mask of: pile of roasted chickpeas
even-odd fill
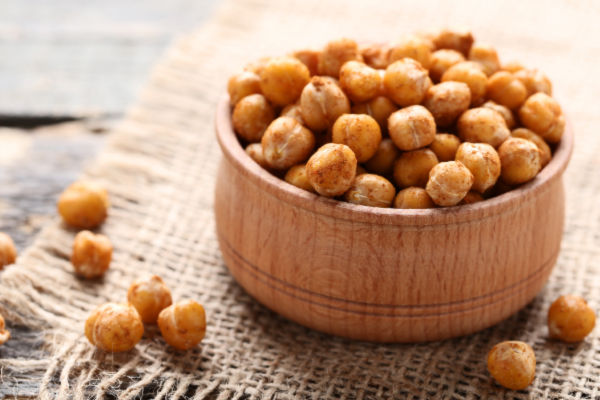
[[[534,178],[552,157],[552,149],[560,140],[565,127],[565,119],[558,103],[551,97],[552,87],[548,78],[540,71],[523,67],[518,63],[501,63],[495,49],[488,45],[477,43],[469,31],[443,30],[436,34],[409,35],[389,44],[360,44],[350,39],[333,40],[320,50],[301,50],[282,57],[264,58],[250,64],[229,79],[228,90],[232,111],[232,125],[248,155],[259,164],[291,184],[308,191],[365,206],[407,208],[429,208],[473,203],[505,192]]]

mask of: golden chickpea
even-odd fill
[[[260,77],[256,74],[250,71],[243,71],[230,77],[227,88],[229,95],[231,105],[235,105],[238,101],[247,96],[253,94],[261,94],[260,81]]]
[[[0,271],[6,266],[14,263],[16,260],[17,253],[15,245],[11,237],[5,233],[0,232]]]
[[[519,117],[523,125],[527,128],[533,131],[539,135],[545,140],[551,143],[556,143],[560,141],[565,127],[565,120],[560,105],[553,98],[542,92],[531,95],[519,110]]]
[[[451,161],[455,159],[456,152],[461,143],[459,138],[455,135],[444,133],[439,133],[435,135],[434,141],[430,144],[429,148],[434,152],[437,157],[439,161]]]
[[[421,149],[419,150],[411,151],[402,153],[395,163],[393,172],[394,180],[400,188],[411,187],[424,187],[427,183],[431,169],[438,163],[438,159],[432,151],[428,149]]]
[[[324,145],[320,148],[311,156],[306,165],[306,172],[309,181],[318,194],[329,197],[339,196],[346,192],[351,186],[356,174],[357,166],[356,156],[348,146],[341,144],[329,143]]]
[[[249,71],[254,73],[260,76],[261,73],[268,62],[269,60],[270,62],[271,57],[261,57],[261,58],[246,65],[244,68],[245,71]]]
[[[323,131],[329,128],[336,120],[341,115],[350,112],[350,103],[346,95],[333,78],[315,76],[311,80],[309,84],[305,86],[302,92],[300,100],[300,112],[307,127],[315,131]]]
[[[502,70],[507,71],[514,74],[515,73],[520,70],[524,69],[524,67],[520,62],[513,60],[502,64],[501,69]]]
[[[381,141],[381,133],[378,123],[371,117],[364,114],[344,114],[337,119],[332,128],[332,142],[346,145],[351,148],[355,155],[358,162],[364,162],[370,159],[374,155],[378,148]]]
[[[260,88],[265,97],[272,103],[276,105],[283,106],[293,103],[297,101],[304,87],[310,81],[310,73],[307,67],[299,60],[293,57],[277,57],[269,60],[264,67],[260,75]]]
[[[487,87],[487,97],[497,103],[505,106],[510,109],[514,109],[520,107],[526,99],[527,95],[527,91],[523,83],[512,74],[506,71],[498,71],[491,76],[488,80]]]
[[[112,256],[113,247],[108,237],[100,234],[95,234],[87,230],[79,232],[74,239],[71,258],[71,262],[75,270],[76,275],[88,279],[93,279],[101,277],[109,268]]]
[[[318,62],[318,69],[319,75],[325,75],[337,78],[343,64],[349,61],[363,61],[359,51],[357,43],[354,40],[343,38],[328,43],[320,54]]]
[[[251,143],[260,142],[265,130],[275,117],[275,111],[263,95],[259,94],[253,94],[243,98],[235,105],[232,117],[232,122],[235,132],[243,139]]]
[[[434,208],[435,205],[428,194],[427,194],[426,190],[420,187],[408,187],[398,192],[393,204],[394,208],[407,209],[419,209]]]
[[[468,59],[481,65],[483,72],[488,76],[492,75],[500,69],[500,63],[497,52],[493,47],[486,44],[481,44],[477,43],[471,47],[469,52]]]
[[[78,228],[89,229],[97,227],[106,219],[109,205],[108,195],[106,189],[97,183],[86,181],[80,181],[72,184],[63,191],[58,200],[57,205],[58,211],[64,222],[73,227]]]
[[[532,131],[526,128],[517,128],[511,132],[511,136],[528,140],[532,142],[537,146],[540,151],[540,159],[542,168],[549,163],[552,157],[552,153],[550,148],[546,142],[538,135]]]
[[[424,69],[429,69],[431,62],[431,58],[433,47],[433,43],[429,40],[422,36],[414,35],[406,35],[395,43],[391,45],[389,53],[389,64],[404,58],[410,58],[419,62]]]
[[[430,112],[424,107],[419,105],[415,105],[401,109],[391,114],[388,120],[388,129],[390,137],[398,148],[405,151],[413,150],[427,146],[433,142],[436,132],[436,126],[434,118]]]
[[[379,94],[382,83],[382,78],[377,70],[370,67],[363,63],[356,61],[349,61],[342,66],[339,73],[340,79],[340,85],[350,99],[355,102],[363,102],[371,99],[375,97]]]
[[[472,34],[469,30],[464,29],[443,29],[438,34],[433,37],[433,43],[437,49],[452,49],[461,53],[465,56],[468,55],[474,41]]]
[[[5,322],[5,321],[2,315],[0,313],[0,345],[2,345],[7,342],[10,338],[10,332],[6,329]]]
[[[431,79],[435,82],[439,82],[444,74],[448,69],[454,65],[459,63],[465,61],[464,56],[459,52],[455,50],[447,49],[442,49],[436,51],[432,53],[431,58],[431,62],[429,72]]]
[[[477,105],[481,103],[485,96],[487,83],[487,77],[473,62],[461,62],[452,66],[443,73],[441,80],[442,82],[451,81],[463,82],[468,85],[471,92],[471,105]]]
[[[251,143],[246,147],[245,152],[258,164],[262,167],[266,169],[268,168],[268,165],[264,157],[263,151],[261,143]]]
[[[509,138],[499,147],[498,152],[501,163],[501,175],[504,182],[510,185],[515,185],[527,182],[534,178],[541,169],[541,164],[540,151],[534,143],[528,140],[519,138]]]
[[[287,116],[285,117],[290,117],[296,119],[300,124],[304,124],[304,120],[302,117],[300,109],[300,105],[301,104],[297,103],[295,104],[291,104],[283,108],[280,114],[280,117]]]
[[[315,191],[308,179],[306,172],[306,164],[300,164],[296,165],[289,169],[285,176],[284,180],[289,183],[297,187],[305,190],[314,193]]]
[[[417,61],[409,58],[405,58],[390,64],[385,71],[383,83],[385,91],[388,97],[401,107],[404,107],[421,103],[427,91],[431,85],[431,80],[428,75],[428,71],[421,66]]]
[[[377,69],[385,69],[389,64],[389,53],[390,49],[388,44],[380,43],[376,43],[360,47],[360,53],[363,58],[364,62],[371,67]]]
[[[488,108],[493,110],[501,114],[505,121],[508,128],[511,129],[516,125],[516,122],[512,111],[508,108],[502,105],[498,104],[493,101],[489,100],[482,104],[481,107]]]
[[[172,304],[171,292],[162,279],[156,275],[141,278],[133,282],[128,290],[127,297],[128,302],[136,308],[143,322],[152,324],[156,324],[159,313],[164,309]]]
[[[566,342],[581,342],[592,331],[595,325],[596,317],[594,311],[581,296],[574,295],[563,295],[553,302],[548,312],[547,320],[550,337]]]
[[[480,193],[484,192],[488,189],[494,186],[500,175],[501,171],[500,159],[495,149],[487,143],[471,143],[465,142],[460,145],[456,154],[456,161],[459,161],[469,169],[473,175],[474,179],[472,189]]]
[[[381,176],[373,174],[365,173],[356,176],[349,190],[344,195],[345,200],[351,203],[368,206],[385,208],[390,207],[395,195],[395,188],[389,181]]]
[[[484,198],[480,193],[473,191],[469,191],[467,194],[459,204],[471,204],[485,200],[484,199]]]
[[[474,180],[473,175],[468,168],[458,161],[441,162],[434,166],[429,173],[429,179],[426,185],[426,191],[432,199],[434,203],[440,206],[453,206],[458,204],[466,195],[472,187]]]
[[[192,300],[184,300],[170,306],[162,310],[158,317],[158,325],[163,337],[168,344],[180,350],[187,350],[196,346],[204,338],[206,330],[206,317],[204,308],[198,303]]]
[[[512,390],[522,390],[529,386],[533,381],[535,376],[536,360],[533,349],[526,343],[519,341],[505,341],[494,346],[489,353],[487,359],[487,367],[489,372],[496,381],[501,385]]]
[[[132,305],[128,304],[106,303],[93,311],[86,321],[85,326],[85,334],[90,343],[102,350],[110,352],[122,352],[131,350],[142,338],[144,331],[143,323],[138,312]]]
[[[311,76],[317,75],[318,71],[318,63],[320,52],[319,50],[309,49],[302,49],[304,50],[299,50],[292,53],[292,56],[296,58],[302,62],[308,69]]]
[[[290,117],[279,117],[272,122],[267,128],[261,141],[263,151],[263,155],[267,164],[270,168],[282,170],[287,169],[306,160],[313,150],[315,143],[315,138],[311,131],[301,125],[297,120]]]
[[[395,161],[399,154],[399,151],[391,139],[387,138],[381,141],[377,150],[373,156],[364,164],[369,171],[381,175],[390,175],[393,171]]]
[[[521,81],[527,90],[527,96],[530,96],[536,93],[541,92],[546,94],[550,96],[552,95],[552,86],[551,82],[547,76],[540,71],[536,69],[528,69],[522,68],[519,70],[514,72],[514,76]]]
[[[352,107],[352,113],[357,114],[367,114],[374,118],[378,123],[382,132],[387,132],[387,122],[390,115],[394,112],[398,110],[398,108],[391,100],[384,96],[378,96],[368,102],[357,104]]]
[[[459,118],[457,124],[457,128],[460,138],[464,141],[476,143],[487,143],[494,147],[498,147],[501,144],[510,136],[510,132],[503,117],[497,112],[488,108],[479,107],[467,110]]]
[[[425,97],[423,104],[431,113],[435,120],[436,125],[444,127],[452,125],[461,114],[468,109],[471,101],[471,95],[469,87],[464,82],[459,82],[447,81],[430,87]]]

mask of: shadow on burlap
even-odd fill
[[[74,278],[68,259],[74,233],[57,221],[46,228],[15,265],[1,274],[0,309],[12,326],[27,326],[40,348],[32,355],[4,356],[0,347],[0,382],[17,379],[39,383],[40,398],[201,398],[216,399],[427,398],[484,399],[600,398],[600,359],[597,332],[580,345],[567,345],[547,340],[545,314],[551,301],[562,293],[581,293],[596,309],[600,298],[599,270],[600,182],[598,177],[600,142],[597,102],[598,84],[587,77],[597,77],[600,29],[592,23],[600,14],[596,3],[543,6],[541,2],[466,3],[422,2],[409,5],[396,2],[296,1],[273,4],[259,0],[229,1],[205,28],[178,41],[158,65],[140,99],[114,133],[104,153],[86,170],[86,176],[105,183],[112,199],[111,215],[101,229],[116,245],[112,268],[102,282],[86,282]],[[503,59],[520,59],[527,65],[542,67],[555,82],[555,90],[571,117],[576,133],[576,150],[566,177],[568,209],[565,237],[557,266],[544,291],[524,310],[495,327],[471,336],[446,341],[413,345],[383,345],[349,341],[314,332],[278,317],[248,297],[229,275],[218,251],[212,211],[214,178],[220,154],[213,133],[213,112],[229,74],[258,56],[280,54],[292,48],[323,44],[327,39],[344,35],[360,39],[387,41],[402,33],[450,24],[469,24],[477,36],[496,45]],[[105,301],[124,301],[129,283],[144,271],[160,274],[171,288],[175,299],[193,298],[205,305],[209,322],[206,338],[197,349],[181,353],[167,347],[154,327],[148,327],[144,338],[132,352],[113,355],[95,351],[83,337],[83,322],[91,310]],[[485,356],[494,343],[509,339],[525,340],[534,347],[538,360],[536,380],[526,392],[508,392],[494,384],[485,369]]]

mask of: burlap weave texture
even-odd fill
[[[600,304],[600,178],[600,111],[597,100],[599,90],[597,66],[600,61],[600,29],[595,21],[600,15],[598,2],[497,2],[305,1],[242,0],[225,3],[212,21],[196,33],[179,39],[157,66],[139,100],[114,133],[107,148],[85,174],[106,184],[112,199],[111,215],[101,229],[115,244],[114,262],[103,282],[86,282],[74,278],[68,260],[74,233],[57,221],[46,228],[15,266],[0,275],[0,310],[11,323],[26,325],[39,333],[45,350],[38,360],[0,358],[0,376],[28,374],[40,383],[40,398],[194,398],[227,399],[425,398],[484,399],[600,398],[600,335],[596,332],[580,345],[566,345],[548,340],[544,318],[550,302],[563,292],[584,295],[596,310]],[[213,131],[213,113],[229,74],[259,56],[281,54],[295,48],[321,45],[331,38],[347,36],[363,40],[390,40],[404,33],[447,25],[467,24],[479,39],[495,44],[503,60],[515,59],[544,70],[555,83],[555,92],[572,121],[576,134],[576,150],[566,175],[567,205],[566,231],[559,260],[547,287],[527,308],[497,326],[471,336],[441,342],[413,345],[383,345],[350,341],[317,333],[282,319],[253,301],[232,279],[223,264],[216,241],[212,209],[214,180],[220,155]],[[206,338],[197,349],[183,353],[169,349],[152,326],[134,352],[112,355],[95,351],[83,336],[83,321],[94,307],[106,301],[124,301],[129,283],[143,272],[159,273],[172,289],[174,299],[195,298],[206,306],[209,325]],[[536,380],[526,392],[507,392],[495,385],[485,370],[485,356],[494,343],[509,339],[525,340],[534,347],[538,361]]]

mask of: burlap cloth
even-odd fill
[[[86,175],[104,182],[111,193],[110,217],[101,229],[115,244],[113,267],[102,282],[86,282],[74,278],[68,259],[74,234],[58,221],[48,226],[21,256],[17,265],[1,274],[0,309],[12,325],[22,324],[40,333],[45,350],[35,358],[1,358],[0,378],[9,379],[12,374],[40,382],[40,398],[208,398],[212,399],[373,398],[519,398],[600,398],[600,329],[577,346],[548,341],[545,320],[548,304],[563,292],[584,295],[596,310],[600,302],[599,258],[600,226],[600,116],[598,74],[600,54],[599,2],[560,2],[550,5],[544,1],[469,2],[394,2],[305,0],[284,2],[245,0],[224,4],[212,20],[197,32],[178,41],[154,70],[147,86],[98,159],[86,170]],[[292,48],[323,44],[327,39],[344,35],[365,40],[386,40],[408,32],[447,25],[468,24],[480,40],[496,44],[502,59],[520,59],[527,65],[541,67],[554,80],[555,92],[571,117],[576,133],[576,149],[566,176],[568,201],[566,229],[559,260],[546,288],[527,308],[497,326],[474,335],[453,340],[417,345],[383,345],[349,341],[314,332],[280,318],[252,300],[232,279],[222,261],[217,245],[212,209],[214,178],[220,155],[213,132],[213,112],[229,74],[257,56],[281,54]],[[103,302],[124,300],[129,283],[143,272],[159,273],[170,286],[176,299],[193,297],[205,305],[209,323],[205,341],[195,350],[178,353],[167,347],[152,327],[132,353],[111,355],[96,351],[83,336],[83,323],[92,308]],[[533,345],[538,359],[536,380],[526,392],[506,391],[495,385],[485,370],[485,356],[494,343],[509,339],[520,339]]]

